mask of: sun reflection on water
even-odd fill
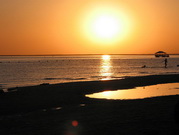
[[[110,91],[110,90],[102,92],[86,95],[88,97],[92,98],[109,99],[141,99],[145,98],[161,96],[174,95],[179,95],[179,83],[168,83],[166,84],[162,84],[154,85],[143,87],[138,87],[131,89],[122,90]]]
[[[112,66],[111,63],[111,59],[110,55],[102,55],[101,60],[100,75],[102,78],[101,80],[110,80],[113,73],[111,71]]]

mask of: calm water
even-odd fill
[[[112,56],[106,55],[75,55],[71,56],[0,56],[0,88],[6,88],[19,86],[34,85],[44,83],[59,83],[79,81],[103,80],[118,79],[127,76],[141,76],[155,74],[179,74],[179,67],[176,66],[179,65],[179,55],[171,55],[168,59],[168,68],[164,68],[164,61],[163,63],[164,58],[156,58],[152,55],[110,55]],[[148,66],[145,68],[140,68],[144,65]]]
[[[96,93],[87,95],[86,96],[91,98],[108,99],[115,99],[113,100],[121,99],[119,100],[128,99],[140,99],[153,97],[162,96],[175,95],[179,95],[179,83],[168,83],[166,84],[160,84],[154,85],[143,87],[139,87],[131,89],[123,90],[119,90],[113,91],[107,90],[103,92]]]

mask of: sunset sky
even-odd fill
[[[22,55],[65,54],[148,54],[152,54],[160,50],[165,51],[171,54],[174,53],[179,53],[179,0],[0,0],[0,55]]]

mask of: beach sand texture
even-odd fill
[[[127,89],[139,86],[144,86],[165,83],[179,82],[179,74],[174,74],[170,75],[155,75],[139,77],[130,77],[119,80],[102,81],[80,82],[68,83],[49,85],[42,85],[26,87],[20,87],[11,92],[0,94],[0,120],[2,125],[0,127],[0,134],[15,135],[39,135],[43,134],[48,135],[111,135],[151,135],[155,134],[160,135],[175,135],[179,134],[179,126],[175,123],[174,110],[176,105],[179,100],[179,95],[132,100],[114,100],[92,99],[85,97],[86,94],[90,94],[95,92],[99,92],[108,89],[112,90],[121,89]]]

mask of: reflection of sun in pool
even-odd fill
[[[145,90],[144,87],[138,87],[131,89],[120,90],[112,91],[106,91],[92,94],[88,95],[86,95],[87,97],[94,98],[112,99],[130,99],[137,99],[153,97],[162,96],[175,95],[179,95],[179,88],[178,90],[179,83],[169,83],[165,84],[160,84],[148,86],[145,86]]]
[[[106,96],[106,98],[111,96],[111,91],[105,91],[101,93],[105,98]]]

